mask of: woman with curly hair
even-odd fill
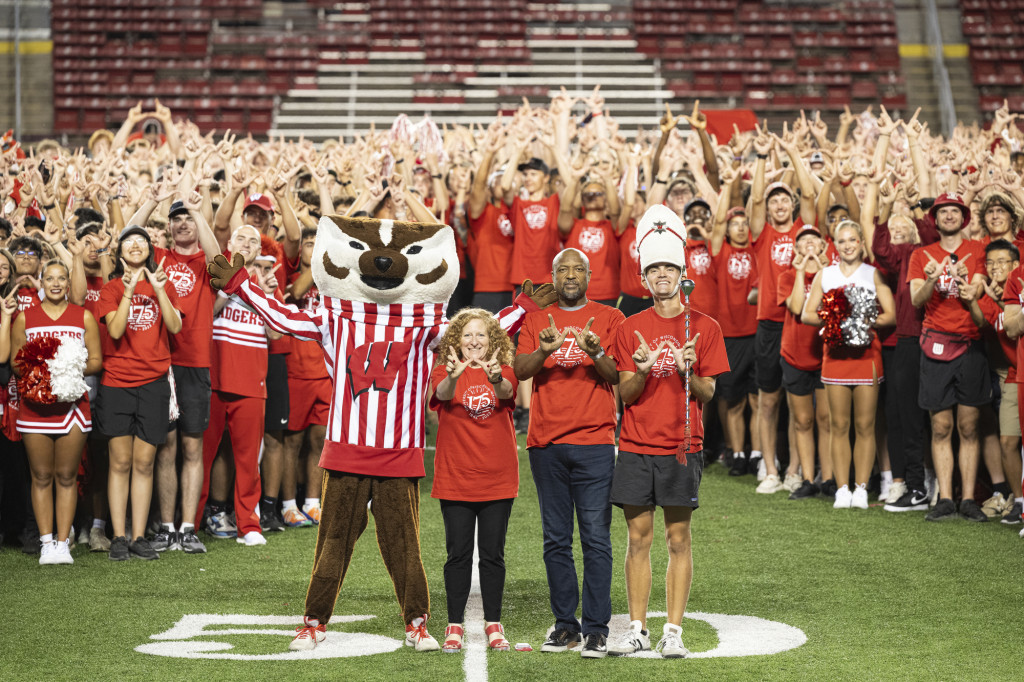
[[[461,652],[464,632],[463,619],[471,582],[475,532],[479,549],[479,571],[488,646],[493,650],[508,651],[509,645],[500,622],[505,576],[504,550],[507,527],[514,498],[518,492],[518,455],[512,419],[517,381],[511,365],[515,353],[510,339],[490,312],[476,307],[460,311],[452,320],[438,347],[438,362],[431,375],[432,396],[429,405],[439,415],[432,497],[439,499],[445,527],[447,556],[444,573],[449,618],[443,646],[444,652]]]

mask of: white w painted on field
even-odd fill
[[[176,658],[199,658],[245,660],[302,660],[364,656],[392,652],[402,647],[402,641],[378,635],[329,629],[327,638],[311,651],[286,651],[288,641],[295,636],[295,628],[300,619],[295,616],[261,616],[242,614],[190,614],[184,616],[167,631],[151,636],[153,640],[166,640],[135,647],[137,652]],[[282,641],[281,652],[265,654],[250,654],[228,653],[235,645],[222,641],[197,640],[193,638],[228,635],[282,636],[289,638]],[[331,624],[366,621],[376,617],[372,615],[343,615],[332,617]],[[272,629],[264,626],[287,625],[290,629]],[[220,627],[216,626],[256,626],[252,627]]]
[[[805,633],[798,628],[782,623],[752,616],[693,612],[685,614],[685,618],[704,621],[714,628],[718,637],[718,645],[712,650],[690,653],[690,658],[741,657],[776,654],[802,646],[807,640]],[[613,615],[609,625],[612,638],[617,637],[629,628],[629,616],[625,614]],[[631,655],[636,658],[661,658],[657,652],[649,651]],[[648,612],[648,618],[666,618],[667,612]],[[651,631],[652,647],[660,637],[659,632]],[[683,626],[684,644],[686,640],[686,625],[684,621]]]

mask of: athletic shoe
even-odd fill
[[[145,538],[141,537],[129,543],[129,549],[131,556],[137,558],[145,560],[152,560],[159,559],[159,555]]]
[[[767,476],[767,472],[765,463],[763,457],[758,459],[756,475],[759,482],[764,481]],[[755,464],[751,460],[751,465]]]
[[[791,493],[800,487],[803,481],[802,477],[797,474],[787,474],[783,482],[783,489]]]
[[[249,531],[244,536],[236,538],[238,543],[248,546],[255,546],[268,544],[265,538],[260,532],[254,531]]]
[[[195,554],[206,553],[206,547],[199,539],[196,534],[194,528],[187,531],[178,533],[178,541],[182,550],[186,553],[191,554]]]
[[[884,510],[891,512],[920,511],[928,511],[928,495],[924,492],[915,490],[906,492],[895,501],[892,501],[884,505]]]
[[[629,629],[622,635],[618,641],[608,647],[608,653],[613,656],[622,656],[635,653],[642,651],[650,650],[650,640],[648,631],[643,630],[641,620],[630,621]]]
[[[91,552],[107,552],[110,550],[111,544],[110,540],[106,537],[104,530],[96,527],[92,527],[89,532],[89,538],[88,543]]]
[[[326,638],[325,625],[319,623],[318,619],[305,617],[304,620],[304,625],[296,628],[297,634],[289,645],[289,650],[296,651],[306,651],[313,650],[317,644],[321,642]]]
[[[285,529],[285,525],[278,517],[276,512],[271,510],[266,513],[261,513],[260,519],[261,529],[265,532],[283,532]]]
[[[301,512],[311,521],[313,525],[319,525],[321,518],[321,509],[319,505],[315,506],[308,506],[304,505]]]
[[[1022,529],[1019,534],[1020,539],[1021,538],[1024,538],[1024,529]]]
[[[881,502],[888,502],[891,496],[891,490],[893,484],[891,480],[887,480],[884,478],[880,478],[879,483],[879,489],[878,500]]]
[[[820,483],[820,494],[823,498],[834,499],[838,489],[838,487],[834,479],[829,479]]]
[[[55,541],[51,540],[50,542],[40,543],[40,556],[38,562],[41,565],[53,565],[58,563],[57,558],[57,550]]]
[[[312,525],[312,521],[296,507],[291,507],[283,510],[283,520],[286,525],[292,527],[308,527]]]
[[[1008,499],[1001,494],[1003,493],[995,492],[990,498],[983,502],[980,508],[987,518],[1003,517],[1009,509],[1013,505],[1012,498]]]
[[[908,492],[908,489],[905,482],[901,481],[891,483],[888,492],[888,496],[883,500],[880,496],[879,501],[887,504],[896,502]]]
[[[416,652],[436,651],[440,649],[440,645],[428,632],[426,628],[426,624],[428,617],[425,613],[423,616],[415,618],[411,623],[407,624],[406,631],[405,645],[414,647]]]
[[[125,536],[116,536],[111,542],[111,546],[108,555],[108,559],[114,561],[124,561],[130,559],[130,554],[128,542]]]
[[[836,509],[846,509],[851,508],[853,499],[853,494],[847,485],[845,485],[837,489],[835,496],[835,500],[833,506]]]
[[[747,459],[744,453],[736,453],[733,458],[729,473],[730,476],[741,476],[746,474],[748,465],[747,463]]]
[[[934,470],[925,468],[925,483],[926,491],[929,496],[929,506],[933,507],[937,505],[939,500],[939,488],[936,476]]]
[[[985,522],[989,519],[976,502],[973,499],[967,498],[961,501],[959,512],[961,516],[970,521],[977,522]]]
[[[581,658],[603,658],[608,655],[607,636],[600,633],[589,633],[586,637],[581,653]]]
[[[866,487],[857,486],[852,493],[850,508],[868,509],[868,495]]]
[[[78,532],[76,537],[73,535],[68,538],[72,540],[72,547],[77,544],[88,544],[89,540],[89,528],[83,526]]]
[[[177,548],[180,549],[180,546],[175,547],[177,539],[175,531],[169,531],[162,527],[159,532],[155,534],[150,544],[156,552],[162,552]]]
[[[778,475],[767,475],[756,488],[756,493],[767,494],[772,494],[784,489],[783,485]]]
[[[1014,502],[1013,505],[1005,516],[1001,519],[1001,523],[1009,525],[1017,525],[1022,523],[1022,513],[1024,513],[1021,502]]]
[[[582,644],[582,638],[579,632],[572,632],[563,628],[557,628],[553,626],[548,632],[547,637],[541,648],[541,652],[562,652],[578,649]]]
[[[212,515],[207,519],[206,528],[206,532],[215,537],[224,538],[237,537],[237,528],[231,520],[226,512],[222,511]]]
[[[659,641],[656,648],[663,658],[684,658],[690,653],[684,645],[681,636],[681,626],[665,623],[663,630],[663,636]]]
[[[33,517],[23,530],[21,534],[22,546],[22,552],[29,555],[39,555],[41,550],[40,536]]]
[[[70,550],[70,537],[68,541],[63,542],[57,541],[54,542],[54,560],[50,563],[57,564],[70,565],[74,563]]]
[[[925,517],[925,521],[944,521],[953,520],[958,518],[956,506],[952,499],[946,498],[940,498],[932,509]]]
[[[797,500],[815,497],[819,492],[819,487],[810,481],[804,480],[798,488],[789,495],[789,500]]]

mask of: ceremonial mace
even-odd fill
[[[690,363],[687,362],[684,380],[685,394],[685,403],[684,440],[677,453],[677,460],[683,464],[687,464],[687,455],[691,440],[691,422],[689,401],[690,397]],[[695,287],[695,282],[689,278],[681,281],[681,288],[684,298],[684,315],[685,335],[684,344],[690,342],[690,296]]]

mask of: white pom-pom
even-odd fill
[[[60,345],[54,357],[47,362],[51,376],[50,380],[51,390],[58,401],[68,403],[77,401],[87,392],[88,388],[84,380],[84,372],[88,358],[88,352],[82,343],[76,340],[66,337],[61,340]]]

